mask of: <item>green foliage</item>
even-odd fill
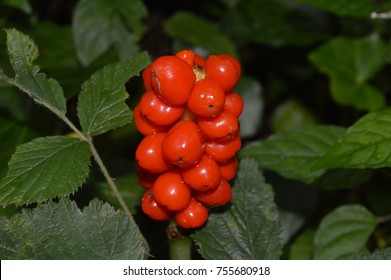
[[[298,180],[309,183],[311,183],[323,174],[323,170],[313,170],[314,166],[331,144],[335,142],[343,133],[344,129],[339,127],[329,126],[314,125],[312,126],[304,126],[286,130],[274,135],[263,141],[258,141],[251,143],[243,148],[240,153],[240,157],[245,158],[251,157],[256,159],[262,167],[276,172],[287,178]]]
[[[90,156],[90,152],[88,144],[80,139],[61,136],[52,136],[54,137],[38,138],[28,143],[18,146],[9,163],[9,170],[7,176],[0,181],[0,205],[7,205],[11,203],[20,204],[29,204],[33,202],[43,202],[56,197],[65,197],[72,193],[85,182],[89,170]]]
[[[370,113],[363,117],[350,127],[342,137],[331,146],[317,164],[316,168],[333,168],[337,167],[354,168],[377,168],[391,166],[390,145],[391,130],[390,126],[391,118],[391,109],[387,109]]]
[[[354,253],[358,253],[362,250],[364,250],[367,240],[377,224],[377,218],[364,207],[357,205],[346,205],[338,208],[331,212],[323,218],[316,233],[314,240],[314,259],[340,259]]]
[[[385,63],[390,49],[376,34],[367,37],[358,39],[342,38],[336,38],[328,42],[310,54],[310,60],[323,72],[328,75],[331,81],[331,92],[333,97],[336,102],[342,105],[351,105],[358,109],[367,110],[375,110],[384,107],[385,103],[384,93],[367,82],[380,70]]]
[[[387,248],[382,250],[377,250],[371,254],[369,253],[358,253],[351,256],[346,259],[361,260],[391,260],[391,248]]]
[[[145,246],[141,241],[140,235],[136,225],[131,223],[128,216],[113,209],[109,204],[94,200],[81,211],[74,202],[67,199],[61,199],[58,203],[50,202],[32,210],[26,210],[10,219],[0,218],[0,253],[1,259],[99,259],[107,260],[116,259],[144,259],[148,252]]]
[[[144,27],[141,21],[142,18],[146,16],[147,11],[143,3],[139,0],[122,0],[118,1],[94,0],[80,0],[75,9],[72,24],[73,34],[76,46],[77,54],[83,65],[88,65],[104,53],[111,47],[115,48],[118,54],[121,59],[126,59],[131,57],[139,51],[137,43],[144,31]]]
[[[3,0],[1,4],[6,5],[17,8],[18,9],[28,14],[30,14],[32,11],[30,4],[28,0]]]
[[[197,232],[193,237],[199,247],[199,251],[204,258],[209,259],[277,259],[281,256],[282,242],[280,235],[282,230],[278,216],[278,212],[273,200],[273,192],[271,186],[265,183],[262,173],[258,169],[257,163],[254,160],[246,159],[241,161],[238,174],[233,187],[233,200],[230,209],[222,213],[213,213],[210,218],[206,226]]]
[[[132,112],[124,101],[128,96],[124,86],[125,82],[137,74],[150,63],[149,57],[145,52],[140,54],[129,60],[122,61],[108,66],[99,71],[83,84],[81,92],[79,96],[78,109],[78,116],[84,132],[89,135],[95,136],[124,125],[130,123],[132,119]]]

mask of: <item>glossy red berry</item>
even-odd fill
[[[161,174],[156,180],[152,189],[155,200],[161,205],[172,211],[177,211],[183,209],[188,206],[191,198],[191,191],[189,187],[185,184],[182,177],[180,173],[177,169],[173,169]]]
[[[175,218],[178,225],[184,228],[196,228],[201,226],[205,224],[208,218],[208,210],[206,207],[196,200],[192,198],[188,206],[184,209],[176,213]]]
[[[171,168],[173,166],[164,158],[162,148],[162,143],[166,136],[166,133],[156,133],[147,136],[140,142],[138,147],[136,151],[136,163],[142,168],[149,172],[154,173],[160,173],[165,171]]]
[[[193,51],[189,50],[183,50],[176,53],[176,56],[180,58],[185,61],[192,67],[194,66],[195,55]]]
[[[163,153],[167,161],[178,166],[183,167],[189,167],[194,165],[201,159],[204,149],[204,145],[203,140],[200,134],[198,126],[194,123],[187,120],[183,120],[178,122],[170,129],[165,138],[162,144]]]
[[[235,64],[233,65],[235,65],[238,77],[239,80],[242,72],[241,67],[241,66],[238,60],[232,56],[228,54],[221,54],[219,55],[218,56],[218,57],[223,58],[225,58],[229,60]]]
[[[140,110],[140,106],[138,105],[134,108],[133,115],[134,123],[136,127],[136,128],[141,134],[145,136],[159,132],[164,132],[169,130],[169,127],[165,126],[160,126],[150,122],[143,116]]]
[[[196,54],[195,57],[194,61],[194,65],[204,68],[205,68],[206,64],[206,60],[205,58],[201,56]]]
[[[150,189],[152,188],[155,181],[159,174],[149,172],[137,165],[136,167],[137,169],[137,178],[140,185],[145,189]]]
[[[151,90],[145,93],[142,97],[139,103],[140,111],[145,118],[149,121],[157,125],[162,126],[167,126],[172,124],[178,120],[185,111],[185,106],[172,106],[165,103]]]
[[[148,66],[142,73],[142,75],[144,86],[147,91],[150,90],[152,90],[152,79],[151,70],[151,66]]]
[[[239,72],[235,64],[229,58],[214,55],[210,55],[206,61],[206,77],[215,80],[222,88],[226,92],[230,91],[235,87],[239,80]]]
[[[242,114],[244,106],[244,103],[243,98],[237,93],[231,91],[226,93],[225,103],[224,104],[223,109],[230,112],[237,117],[238,117]]]
[[[219,185],[215,188],[206,192],[195,192],[194,194],[194,198],[208,206],[222,206],[228,203],[232,198],[232,190],[230,184],[224,179],[222,179]]]
[[[188,168],[182,168],[182,176],[187,185],[193,189],[200,191],[207,191],[211,189],[215,188],[219,185],[221,178],[221,172],[219,167],[213,158],[208,155],[204,154],[199,162],[195,166]]]
[[[237,158],[235,156],[225,162],[220,162],[218,165],[220,169],[222,177],[228,181],[232,180],[235,176],[238,168],[239,163]]]
[[[141,205],[143,212],[151,218],[155,220],[161,221],[165,221],[169,219],[173,214],[173,213],[168,210],[157,203],[155,199],[151,190],[147,190],[149,191],[145,192],[142,198]]]
[[[232,138],[236,136],[239,132],[239,123],[237,117],[228,111],[225,110],[216,116],[212,118],[198,117],[197,122],[201,131],[203,136],[207,139],[223,139]]]
[[[151,65],[151,76],[153,89],[162,100],[171,105],[184,105],[188,99],[196,81],[196,78],[192,68],[187,62],[175,56],[162,56],[155,60]]]
[[[214,80],[208,79],[203,79],[196,83],[190,95],[188,102],[188,106],[193,113],[199,116],[206,117],[210,118],[215,116],[221,112],[225,103],[226,96],[224,92],[218,84]]]
[[[233,157],[241,147],[241,140],[239,135],[238,135],[232,139],[226,140],[225,141],[217,140],[206,142],[205,147],[205,153],[209,154],[218,163],[227,161]]]

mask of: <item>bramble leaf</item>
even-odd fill
[[[82,90],[79,96],[78,107],[78,116],[84,132],[89,135],[95,136],[132,122],[132,112],[124,102],[128,95],[125,88],[125,83],[132,77],[139,74],[141,70],[148,66],[150,59],[147,53],[143,52],[137,55],[133,58],[128,60],[118,62],[107,66],[97,72],[88,80],[82,86]]]
[[[18,146],[9,163],[9,170],[7,176],[0,181],[0,205],[7,205],[12,203],[17,204],[29,204],[33,202],[43,202],[56,197],[64,197],[76,191],[83,183],[88,175],[90,159],[90,151],[88,143],[76,138],[61,136],[54,136],[52,137],[38,138],[30,142]]]
[[[364,249],[367,240],[377,224],[377,218],[365,208],[359,205],[344,205],[331,212],[322,219],[315,236],[314,243],[314,259],[340,259],[348,256],[354,253],[358,253]]]
[[[273,201],[273,194],[272,187],[265,183],[262,173],[258,170],[258,165],[253,159],[245,159],[240,162],[239,171],[233,187],[233,198],[231,207],[224,212],[211,214],[207,224],[192,236],[196,243],[199,247],[199,251],[204,258],[209,259],[216,259],[220,260],[225,259],[279,259],[282,253],[282,241],[281,237],[282,230],[276,206]]]
[[[258,141],[251,143],[243,148],[239,153],[241,158],[252,158],[256,159],[262,168],[272,170],[285,177],[291,179],[299,180],[310,184],[323,174],[324,171],[320,170],[313,171],[314,166],[326,151],[343,133],[344,129],[336,126],[308,125],[288,129],[274,135],[263,141]]]
[[[90,204],[81,211],[76,204],[68,199],[62,199],[57,203],[51,202],[39,206],[33,210],[25,210],[8,220],[4,217],[0,217],[0,255],[1,259],[103,259],[141,259],[146,258],[148,252],[140,232],[135,224],[123,213],[114,211],[112,207],[97,200],[93,200]]]

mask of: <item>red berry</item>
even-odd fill
[[[136,128],[139,132],[145,136],[159,132],[164,132],[169,130],[169,127],[165,126],[160,126],[150,122],[143,116],[140,110],[140,106],[138,104],[134,109],[133,113],[133,117]]]
[[[239,123],[236,116],[230,112],[225,110],[216,116],[212,118],[198,117],[197,122],[202,133],[206,139],[225,139],[235,137],[239,132]]]
[[[222,111],[225,101],[225,93],[221,88],[214,80],[208,79],[203,79],[196,83],[189,98],[188,102],[188,106],[193,113],[199,116],[206,117],[214,117]]]
[[[194,63],[194,65],[201,66],[199,67],[205,68],[206,64],[206,62],[205,58],[202,57],[202,56],[195,54]]]
[[[232,190],[230,184],[224,179],[223,178],[217,188],[210,190],[206,192],[195,192],[194,194],[194,198],[208,206],[222,206],[228,203],[232,198]]]
[[[159,205],[154,198],[151,190],[147,190],[149,191],[145,192],[142,198],[141,205],[143,212],[151,218],[155,220],[162,221],[168,220],[172,215],[172,213],[168,210]]]
[[[241,70],[241,66],[237,59],[232,56],[228,54],[221,54],[217,56],[219,56],[219,57],[228,59],[229,60],[234,63],[235,66],[237,71],[238,77],[239,80],[242,72]]]
[[[196,81],[196,78],[191,66],[189,65],[183,60],[175,56],[162,56],[157,59],[151,64],[152,84],[153,89],[162,100],[171,105],[184,105],[187,101],[194,85]]]
[[[143,116],[149,121],[157,125],[162,126],[167,126],[172,124],[179,119],[185,110],[185,106],[172,106],[165,103],[152,91],[147,91],[142,97],[139,104],[140,110]]]
[[[185,184],[182,177],[180,173],[177,169],[172,169],[160,175],[156,180],[152,189],[155,198],[158,203],[163,206],[170,210],[175,211],[181,210],[188,206],[191,198],[191,191],[189,187]]]
[[[206,64],[206,77],[215,80],[222,88],[226,92],[232,90],[236,85],[239,80],[239,72],[235,64],[229,58],[213,55],[208,57]]]
[[[205,153],[209,154],[215,161],[219,163],[221,162],[225,162],[232,158],[241,147],[241,140],[239,135],[238,135],[232,139],[227,140],[223,141],[216,140],[208,142],[206,142],[205,147]]]
[[[146,90],[152,90],[152,81],[151,66],[148,66],[142,73],[142,75],[144,86]]]
[[[218,165],[220,169],[222,177],[228,181],[232,180],[235,176],[238,168],[239,163],[237,158],[235,156],[228,160],[229,161],[219,163]]]
[[[221,178],[221,174],[220,169],[215,160],[208,155],[204,154],[199,162],[193,167],[187,168],[182,169],[182,176],[187,185],[193,189],[200,191],[206,191],[215,188],[219,185]]]
[[[158,174],[149,172],[142,168],[138,165],[136,165],[137,171],[137,175],[138,181],[141,186],[146,189],[150,189],[152,188],[155,181],[158,176]]]
[[[176,53],[176,56],[180,58],[185,61],[192,67],[194,66],[195,55],[193,51],[189,50],[183,50]]]
[[[201,226],[206,223],[206,222],[208,218],[208,210],[206,207],[196,200],[192,198],[188,206],[184,209],[176,213],[175,218],[178,225],[184,228],[196,228]]]
[[[136,161],[139,166],[149,172],[154,173],[160,173],[165,171],[172,167],[172,165],[166,161],[163,155],[162,148],[162,143],[166,136],[166,133],[155,133],[157,134],[152,134],[145,137],[140,143],[136,151]]]
[[[203,139],[200,134],[198,126],[194,123],[187,120],[183,120],[176,123],[169,131],[162,144],[163,152],[166,159],[171,163],[181,167],[189,167],[195,165],[201,158],[203,153],[204,147]]]
[[[224,104],[223,109],[230,112],[237,117],[238,117],[242,114],[244,106],[244,102],[242,97],[238,94],[234,92],[231,91],[226,93],[225,103]]]

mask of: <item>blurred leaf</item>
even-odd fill
[[[90,151],[88,143],[84,142],[77,138],[73,138],[61,136],[54,136],[52,137],[38,138],[28,143],[18,146],[9,163],[9,170],[7,176],[0,181],[0,204],[4,206],[13,203],[18,205],[23,204],[29,204],[33,202],[43,202],[56,197],[64,197],[76,191],[76,189],[82,185],[88,175],[90,159]]]
[[[314,243],[314,259],[340,259],[354,253],[358,253],[364,249],[368,238],[375,228],[377,223],[377,218],[371,213],[363,207],[359,205],[346,205],[338,208],[331,212],[322,219],[315,236]]]
[[[59,116],[63,116],[66,112],[66,103],[61,86],[54,79],[47,79],[45,74],[39,72],[40,68],[32,63],[38,58],[38,49],[32,40],[26,35],[14,29],[7,29],[7,45],[11,63],[16,75],[14,80],[6,76],[0,68],[0,79],[1,79],[17,87],[21,90],[25,92],[30,96],[38,103],[48,108]]]
[[[7,170],[7,164],[15,150],[18,145],[23,143],[34,138],[34,137],[38,135],[26,126],[19,124],[13,121],[0,117],[0,141],[1,145],[0,154],[0,178],[4,176]]]
[[[391,247],[381,250],[377,250],[374,252],[370,254],[371,253],[359,253],[352,255],[345,259],[360,260],[391,260]]]
[[[385,105],[385,100],[384,93],[367,83],[383,66],[386,62],[386,58],[389,48],[376,34],[363,38],[356,39],[346,38],[334,38],[311,53],[309,57],[312,62],[324,73],[329,76],[331,83],[331,90],[334,100],[341,105],[351,105],[358,109],[367,110],[373,110],[381,108]]]
[[[249,159],[241,160],[238,174],[233,187],[233,198],[231,208],[224,212],[211,214],[208,223],[195,234],[192,236],[199,247],[199,251],[204,258],[217,260],[228,259],[278,259],[281,255],[282,245],[282,241],[280,237],[282,230],[278,216],[278,212],[273,200],[273,194],[272,187],[265,183],[263,176],[254,160]]]
[[[313,183],[313,186],[324,189],[336,190],[337,189],[352,189],[357,187],[365,183],[370,180],[373,174],[372,170],[364,169],[357,170],[355,169],[332,169],[327,171]]]
[[[131,175],[116,178],[115,183],[124,200],[126,204],[129,208],[132,213],[136,213],[136,209],[140,204],[142,195],[146,190],[138,183],[137,174],[135,173],[129,174]],[[119,209],[121,207],[116,197],[111,191],[110,187],[107,182],[103,182],[98,185],[98,187],[104,199],[108,201],[112,205]]]
[[[338,0],[329,1],[328,0],[297,0],[300,2],[308,4],[313,6],[317,8],[326,10],[340,16],[366,17],[369,18],[370,14],[374,11],[376,12],[387,11],[391,9],[391,3],[388,1],[361,0],[360,1]]]
[[[164,22],[164,29],[167,34],[174,38],[178,38],[187,41],[196,46],[199,46],[209,50],[212,53],[218,54],[223,53],[230,54],[236,57],[238,57],[235,46],[231,40],[221,33],[216,24],[198,16],[188,12],[178,12]]]
[[[292,260],[310,260],[313,258],[314,242],[315,232],[317,232],[313,229],[307,229],[297,237],[290,247],[289,255],[289,259]]]
[[[28,0],[3,0],[1,4],[7,5],[13,7],[14,7],[22,11],[27,14],[31,14],[32,10],[30,4]]]
[[[264,106],[264,102],[262,94],[262,88],[259,82],[255,79],[251,77],[243,75],[240,80],[239,84],[235,88],[234,90],[241,95],[244,101],[244,107],[243,112],[239,119],[241,125],[240,130],[240,134],[242,138],[250,137],[255,135],[260,127],[262,120]]]
[[[73,17],[72,26],[77,54],[82,64],[87,66],[111,47],[114,46],[117,50],[121,59],[128,59],[137,53],[139,49],[137,43],[143,34],[145,29],[144,25],[141,20],[147,15],[147,10],[142,1],[138,0],[119,0],[115,1],[97,0],[81,0],[76,5]]]
[[[239,153],[241,158],[252,158],[256,159],[262,168],[269,169],[287,178],[302,181],[308,183],[313,182],[325,172],[321,170],[312,171],[314,166],[326,151],[343,133],[345,129],[335,126],[313,125],[308,125],[289,129],[273,135],[266,140],[253,142],[243,148]]]
[[[294,0],[246,0],[239,3],[235,8],[228,11],[225,20],[226,32],[230,34],[240,42],[253,42],[275,46],[296,45],[308,45],[316,42],[329,36],[326,30],[323,16],[313,9],[305,8],[305,9]]]
[[[391,109],[386,109],[380,111],[368,113],[354,124],[348,128],[345,134],[335,143],[330,147],[314,168],[322,169],[323,168],[335,168],[339,167],[346,168],[378,168],[391,166],[391,155],[390,151],[391,139]]]
[[[279,132],[285,129],[290,128],[296,126],[314,124],[315,122],[315,118],[313,114],[302,104],[296,100],[292,99],[286,101],[278,106],[274,112],[271,121],[274,132]]]
[[[92,77],[83,84],[81,94],[79,95],[78,110],[78,116],[84,132],[89,135],[95,136],[132,122],[132,112],[124,102],[128,95],[125,89],[125,83],[132,77],[139,74],[141,70],[147,67],[150,62],[150,58],[146,52],[142,52],[135,56],[134,58],[109,65],[95,73]]]
[[[120,212],[115,212],[112,207],[97,200],[93,200],[82,212],[75,203],[67,199],[61,199],[58,203],[50,202],[32,210],[25,210],[9,220],[0,216],[0,253],[1,259],[46,259],[50,260],[61,259],[101,259],[105,260],[118,259],[144,259],[147,255],[147,250],[137,226],[131,222],[128,216]]]
[[[281,236],[282,239],[284,244],[287,244],[291,239],[301,228],[304,224],[306,219],[302,216],[296,213],[279,209],[279,216],[283,230]]]

